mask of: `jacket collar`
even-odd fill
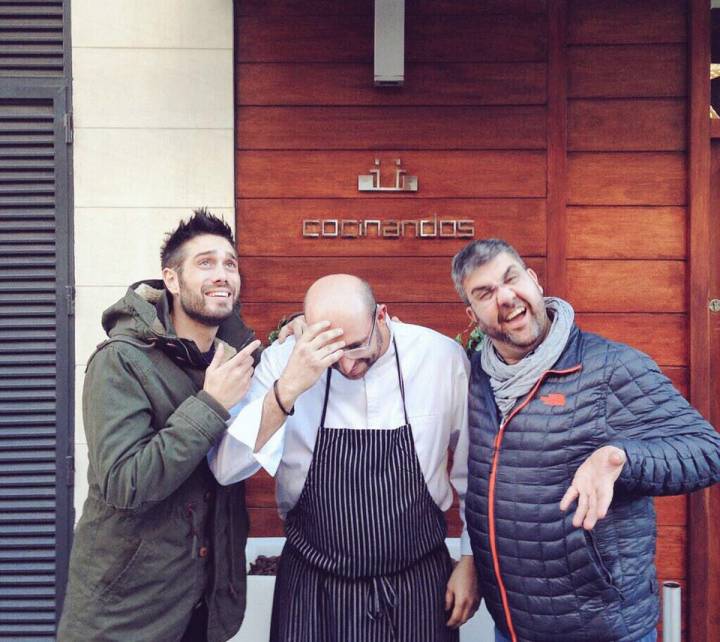
[[[551,370],[558,370],[565,371],[576,367],[581,364],[582,334],[577,325],[573,324],[569,337],[564,349],[556,363],[552,366]]]
[[[499,431],[500,420],[489,377],[482,368],[480,352],[475,352],[472,357],[472,378],[479,384],[473,391],[482,397],[482,402],[485,408],[494,408],[495,412],[491,413],[494,428]],[[581,364],[582,334],[577,325],[573,323],[567,343],[560,356],[550,370],[555,371],[569,371]]]
[[[235,308],[232,315],[220,325],[213,348],[208,354],[203,354],[192,340],[178,337],[172,323],[170,311],[172,307],[172,296],[165,288],[162,280],[147,280],[132,284],[124,298],[105,312],[103,316],[103,325],[110,336],[125,335],[158,347],[180,365],[205,369],[214,353],[214,348],[220,340],[226,345],[224,358],[228,359],[253,339],[253,332],[246,327],[240,316],[239,306]],[[255,353],[255,360],[259,360],[259,353]]]

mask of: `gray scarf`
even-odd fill
[[[515,364],[507,364],[498,356],[492,343],[487,334],[483,339],[481,347],[481,366],[490,379],[496,403],[504,419],[508,416],[518,400],[529,392],[544,371],[550,369],[560,356],[567,342],[574,320],[574,311],[570,304],[559,298],[545,297],[546,308],[553,320],[546,339],[531,353]]]

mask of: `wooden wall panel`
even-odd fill
[[[406,4],[406,83],[402,89],[372,87],[372,0],[350,3],[322,0],[310,5],[293,1],[250,2],[236,3],[237,203],[239,248],[242,256],[244,316],[264,337],[282,315],[299,307],[306,286],[320,274],[341,270],[362,274],[375,284],[380,301],[390,301],[390,312],[409,322],[422,322],[453,336],[467,327],[467,316],[450,280],[450,258],[467,240],[301,239],[302,219],[420,219],[432,217],[473,220],[478,234],[509,237],[540,273],[544,271],[546,232],[546,36],[545,0],[490,0],[484,3],[411,0]],[[384,185],[392,176],[392,158],[400,157],[408,173],[420,176],[419,194],[357,194],[357,174],[367,173],[375,156],[383,159]],[[283,534],[273,506],[272,480],[262,474],[247,485],[253,523],[251,534]],[[459,534],[456,511],[448,515],[452,534]]]
[[[658,526],[658,541],[656,555],[656,564],[659,576],[670,579],[685,580],[687,577],[687,566],[685,562],[685,554],[687,543],[687,530],[684,526],[661,526]]]
[[[350,3],[340,0],[313,0],[312,4],[304,0],[243,0],[235,3],[235,19],[246,16],[255,17],[259,16],[276,18],[305,16],[309,15],[316,16],[323,16],[337,14],[373,16],[374,0],[356,0]],[[239,35],[246,32],[238,31]]]
[[[478,237],[499,236],[512,241],[546,282],[549,264],[567,280],[567,295],[583,328],[633,345],[651,355],[684,395],[689,383],[686,285],[686,41],[685,3],[678,0],[489,0],[485,2],[442,0],[406,0],[406,80],[404,88],[372,87],[372,1],[319,0],[309,5],[298,0],[251,0],[236,3],[237,201],[239,247],[242,258],[244,315],[262,338],[285,313],[299,309],[305,288],[317,275],[346,270],[369,278],[392,314],[453,336],[467,328],[467,316],[450,280],[450,259],[465,239],[440,240],[338,239],[301,239],[302,219],[417,219],[432,216],[474,220]],[[659,527],[658,564],[660,577],[685,580],[687,501],[683,496],[656,500]],[[358,194],[356,180],[379,156],[388,175],[394,158],[401,158],[408,173],[419,176],[418,194]],[[261,473],[247,485],[253,535],[283,535],[274,505],[272,480]],[[459,533],[457,512],[448,513],[451,534]],[[570,45],[548,41],[551,33]]]
[[[475,12],[456,14],[439,14],[430,19],[426,16],[406,12],[406,55],[408,61],[436,62],[497,61],[536,62],[545,60],[547,47],[546,17],[542,14],[483,14]]]
[[[684,314],[601,313],[580,313],[576,315],[577,323],[583,330],[600,334],[612,340],[630,344],[652,357],[660,366],[682,367],[687,365],[687,318]],[[397,316],[401,321],[427,326],[449,336],[454,336],[468,329],[468,319],[465,313],[465,308],[458,296],[456,301],[429,303],[390,302],[388,306],[391,316]],[[301,309],[301,300],[284,303],[243,303],[243,316],[263,341],[282,317]],[[449,282],[449,259],[446,271]]]
[[[568,159],[568,203],[583,205],[685,205],[687,198],[687,159],[684,153],[655,152],[648,153],[571,153]]]
[[[406,61],[411,62],[535,62],[544,61],[547,47],[544,15],[540,14],[441,14],[432,19],[406,11]],[[339,62],[346,63],[371,62],[373,50],[373,20],[371,14],[329,13],[321,16],[304,14],[289,20],[284,16],[259,13],[255,15],[237,16],[237,28],[244,36],[236,40],[236,62]]]
[[[469,329],[469,321],[465,311],[465,306],[456,294],[456,301],[435,303],[388,302],[388,310],[390,315],[398,318],[403,322],[424,325],[444,334],[453,337]],[[268,333],[275,328],[280,319],[289,314],[302,309],[302,302],[299,300],[294,302],[282,303],[243,303],[243,317],[254,330],[259,338],[266,342]],[[386,303],[385,299],[379,297],[379,303]],[[450,280],[448,268],[446,277]]]
[[[689,367],[664,367],[662,369],[663,373],[670,379],[674,387],[687,399],[689,399]]]
[[[685,312],[687,306],[685,292],[686,267],[683,261],[570,260],[567,265],[569,296],[577,312],[652,312],[675,313]]]
[[[404,88],[375,88],[372,84],[373,69],[371,64],[314,63],[310,64],[237,64],[236,69],[236,96],[239,105],[458,105],[543,105],[546,100],[546,63],[538,62],[519,65],[511,63],[406,63],[406,81]]]
[[[449,276],[450,264],[448,257],[404,257],[401,263],[389,257],[328,257],[322,260],[306,258],[245,257],[242,262],[241,270],[243,274],[242,301],[249,303],[279,302],[300,303],[309,285],[318,278],[329,273],[353,273],[367,280],[374,289],[377,299],[382,302],[441,302],[456,303],[458,298]],[[535,270],[542,280],[544,276],[544,259],[530,258],[526,263]],[[398,274],[400,264],[403,271]],[[401,274],[402,278],[391,278]]]
[[[431,16],[444,15],[449,13],[469,16],[479,14],[543,14],[547,9],[547,0],[483,0],[483,2],[461,2],[457,0],[406,0],[407,10],[418,15]]]
[[[406,152],[392,149],[381,154],[386,160],[401,158],[408,173],[419,177],[420,191],[406,198],[471,197],[501,198],[506,197],[544,197],[546,188],[545,157],[544,152],[516,151],[486,151]],[[257,151],[251,154],[238,154],[236,165],[236,194],[242,198],[333,197],[349,198],[357,195],[357,174],[366,174],[371,169],[374,154],[366,152],[306,152],[302,153]],[[375,194],[381,198],[393,195]]]
[[[447,150],[458,149],[544,149],[546,142],[544,106],[503,107],[489,106],[481,110],[473,107],[411,107],[399,106],[385,109],[379,119],[376,107],[335,107],[248,107],[238,112],[236,127],[238,149],[297,150],[340,149],[386,150],[431,149]]]
[[[650,46],[589,46],[568,48],[569,69],[568,78],[568,93],[570,97],[591,97],[614,98],[643,97],[681,97],[687,95],[687,54],[685,45],[654,45]]]
[[[252,477],[252,484],[248,484],[246,491],[246,506],[249,508],[261,508],[265,507],[272,508],[276,508],[275,493],[275,479],[262,469]]]
[[[402,239],[377,238],[377,228],[373,226],[370,238],[302,239],[302,221],[307,220],[429,220],[436,216],[441,220],[473,220],[477,237],[504,237],[524,256],[545,256],[545,224],[546,208],[544,199],[452,199],[405,199],[400,197],[392,199],[355,198],[338,199],[239,199],[236,204],[236,212],[239,222],[237,235],[240,255],[295,256],[452,256],[467,243],[470,239],[418,239],[410,228],[406,228],[407,235]]]
[[[627,100],[574,100],[570,102],[568,122],[568,150],[573,151],[668,151],[685,150],[687,143],[687,134],[685,126],[687,118],[687,111],[683,99],[657,99],[641,101],[625,99]]]
[[[599,334],[612,340],[628,344],[646,353],[661,366],[686,366],[688,362],[687,316],[683,314],[666,314],[654,312],[650,314],[632,313],[578,313],[575,320],[583,330]]]
[[[687,41],[687,9],[684,2],[672,0],[570,0],[568,14],[568,42],[572,44],[604,44],[663,43],[682,43]]]
[[[567,0],[551,0],[548,9],[548,33],[549,37],[548,58],[548,96],[547,117],[548,121],[547,170],[547,272],[546,294],[567,299],[567,276],[565,266],[567,258],[567,141],[568,131],[567,66],[568,62],[566,41],[567,27]]]
[[[691,0],[689,4],[690,14],[689,74],[690,78],[689,127],[691,144],[689,151],[689,246],[688,287],[690,330],[691,401],[701,414],[719,424],[720,416],[712,417],[713,400],[718,394],[717,381],[712,379],[714,361],[720,359],[720,345],[711,343],[713,338],[708,303],[719,294],[708,287],[715,281],[720,254],[717,232],[718,227],[715,177],[719,164],[716,152],[711,152],[711,129],[707,111],[711,96],[707,75],[708,65],[711,61],[711,22],[707,1]],[[692,639],[707,642],[720,642],[720,524],[717,513],[720,494],[715,487],[692,494],[689,499],[689,547],[693,554],[689,560],[688,578],[691,586],[692,609],[689,622]]]
[[[329,13],[321,17],[307,14],[295,16],[291,21],[282,15],[272,15],[263,11],[259,11],[252,15],[236,15],[236,32],[240,36],[236,39],[235,56],[236,62],[323,62],[346,63],[371,62],[373,47],[373,18],[371,13],[356,15],[349,13]]]
[[[677,259],[685,259],[687,254],[686,209],[681,207],[568,207],[568,258]]]
[[[284,537],[285,535],[282,521],[277,512],[277,508],[273,506],[264,508],[248,508],[248,512],[250,521],[249,537]],[[251,479],[247,484],[248,488],[255,482]]]
[[[688,509],[687,504],[687,497],[682,495],[676,496],[659,497],[654,499],[655,508],[657,516],[657,523],[661,526],[685,526],[687,518]]]
[[[242,0],[235,15],[256,15],[260,12],[269,15],[279,16],[318,15],[325,15],[331,13],[349,13],[361,15],[372,15],[374,0],[355,0],[351,4],[344,0],[313,0],[312,4],[304,0]],[[457,0],[406,0],[406,12],[420,15],[457,14],[473,15],[478,14],[544,13],[547,5],[546,0],[485,0],[481,3],[458,2]]]

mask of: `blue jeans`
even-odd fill
[[[654,630],[649,633],[638,640],[637,642],[657,642],[657,632],[658,631]],[[495,628],[495,642],[510,642],[510,639],[503,634],[499,629]]]

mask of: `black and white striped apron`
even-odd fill
[[[284,520],[287,539],[279,567],[273,603],[271,642],[458,642],[458,631],[447,628],[444,598],[452,564],[444,542],[446,531],[445,517],[429,493],[415,449],[406,407],[404,385],[396,346],[396,362],[406,424],[396,429],[324,428],[332,370],[328,370],[322,416],[312,460],[300,498]]]

